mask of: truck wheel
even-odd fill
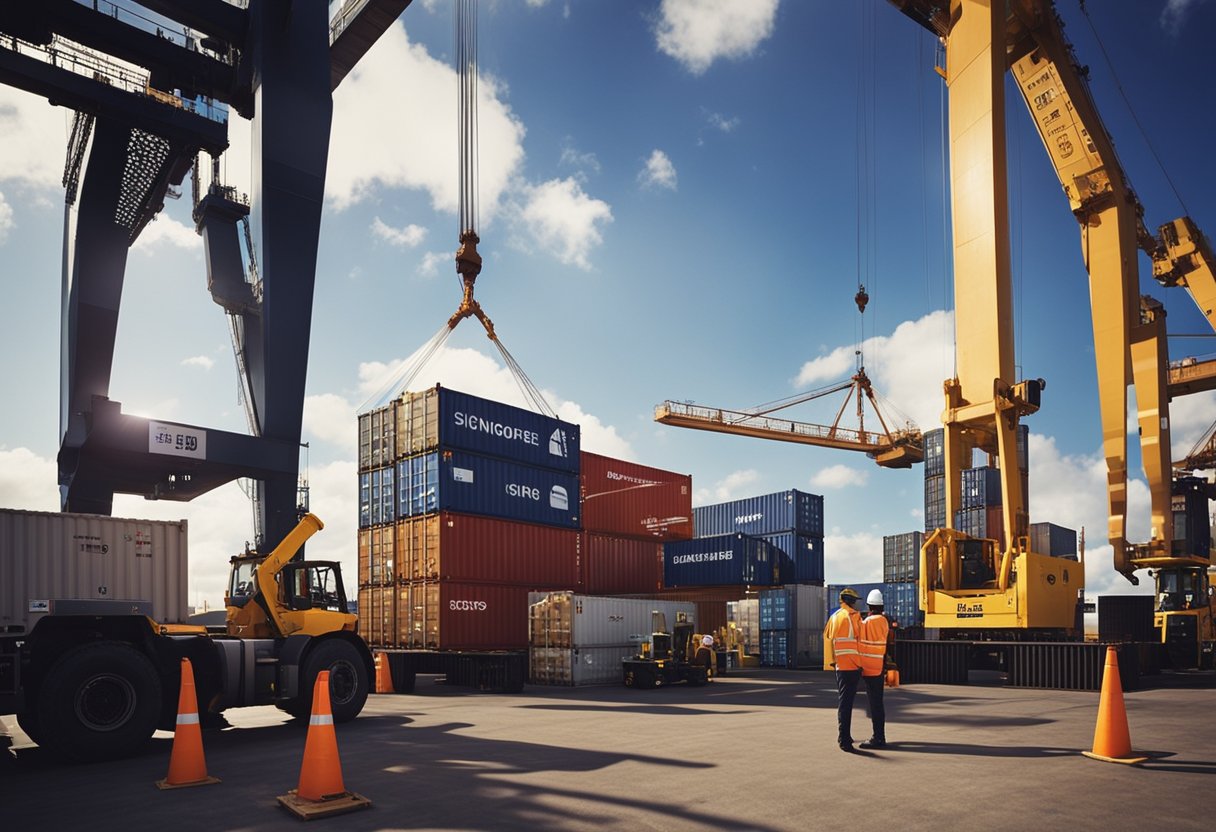
[[[104,641],[78,647],[65,654],[52,666],[41,687],[36,718],[37,729],[49,750],[60,757],[83,762],[115,758],[135,753],[151,736],[159,718],[161,706],[161,683],[155,667],[146,656],[131,646],[122,642]]]
[[[307,718],[311,713],[313,689],[317,677],[322,670],[330,670],[330,700],[334,722],[344,722],[354,719],[361,711],[366,701],[369,691],[370,678],[365,665],[357,649],[349,643],[340,639],[330,639],[315,646],[306,658],[300,678],[301,691],[289,711],[298,718]]]

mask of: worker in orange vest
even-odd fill
[[[861,675],[862,664],[859,641],[862,621],[860,614],[852,605],[861,598],[855,590],[847,587],[839,592],[840,606],[828,619],[824,632],[825,654],[828,664],[835,669],[838,694],[838,743],[841,750],[851,753],[854,749],[851,734],[851,722],[853,706]]]
[[[872,589],[866,600],[870,613],[862,620],[860,632],[860,647],[862,670],[862,679],[865,684],[873,732],[870,739],[859,744],[862,749],[880,749],[886,747],[885,732],[885,711],[883,696],[888,638],[890,627],[884,613],[884,599],[879,589]]]

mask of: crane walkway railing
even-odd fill
[[[890,436],[881,433],[788,420],[724,409],[677,402],[668,400],[656,408],[655,420],[662,423],[733,433],[763,434],[772,438],[875,452],[886,450],[901,439],[919,438],[919,432],[897,431]]]

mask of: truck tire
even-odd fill
[[[313,689],[317,677],[322,670],[330,670],[330,702],[334,722],[344,722],[352,720],[361,712],[369,693],[370,678],[363,660],[358,651],[352,644],[340,639],[329,639],[314,646],[305,659],[300,677],[300,693],[288,711],[299,719],[306,719],[311,713]]]
[[[161,683],[155,667],[147,656],[125,642],[103,641],[77,647],[66,653],[51,667],[41,686],[36,724],[47,749],[58,757],[81,762],[88,762],[127,756],[140,749],[154,732],[161,710]]]

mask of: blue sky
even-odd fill
[[[653,406],[667,398],[740,409],[848,377],[859,341],[877,389],[924,428],[936,425],[953,356],[947,200],[942,172],[942,83],[933,70],[936,41],[886,2],[655,0],[631,3],[504,0],[480,4],[480,247],[486,262],[476,292],[506,345],[565,418],[583,424],[583,448],[693,475],[698,504],[794,488],[825,494],[827,577],[833,583],[881,578],[881,536],[920,528],[922,470],[885,471],[860,454],[669,428],[652,422]],[[319,257],[305,424],[313,510],[328,523],[309,553],[355,564],[355,414],[391,369],[431,337],[461,299],[452,259],[457,244],[455,107],[451,3],[417,0],[338,89]],[[1025,375],[1048,379],[1043,409],[1031,419],[1031,518],[1087,529],[1090,592],[1131,590],[1111,569],[1086,279],[1075,222],[1019,98],[1009,87],[1009,166],[1017,359]],[[1215,3],[1210,0],[1090,3],[1089,15],[1148,141],[1138,128],[1076,0],[1058,6],[1151,228],[1188,212],[1209,234],[1216,233],[1216,104]],[[71,113],[5,87],[0,90],[0,243],[7,311],[0,335],[7,405],[0,415],[0,506],[52,510],[57,507],[58,321],[63,204],[60,179]],[[244,429],[225,317],[206,292],[201,243],[190,226],[188,191],[143,232],[129,259],[111,394],[129,412],[217,428]],[[115,514],[190,519],[191,602],[220,603],[227,559],[252,533],[245,498],[231,485],[188,504],[116,499]],[[518,402],[516,387],[483,333],[466,321],[414,386],[438,382],[476,394]],[[1216,398],[1206,393],[1173,403],[1175,451],[1183,454],[1216,417]],[[1157,287],[1142,257],[1142,289],[1166,302],[1171,332],[1200,333],[1205,325],[1185,292]],[[223,177],[245,191],[250,186],[250,124],[233,117]],[[1131,489],[1129,537],[1147,538],[1148,493],[1140,480]],[[1216,352],[1209,339],[1172,339],[1172,357]],[[790,418],[830,422],[838,401],[789,411]],[[872,297],[862,323],[851,299],[860,278]]]

